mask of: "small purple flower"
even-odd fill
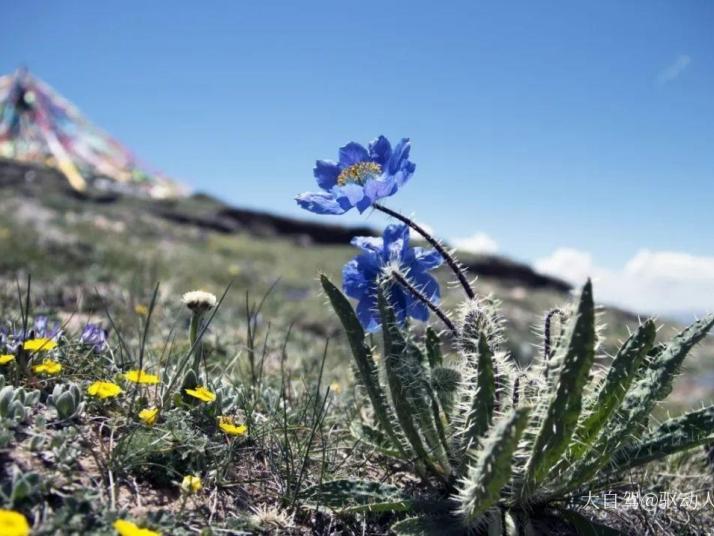
[[[12,335],[6,329],[0,336],[0,340],[9,352],[15,352],[22,343],[26,340],[36,338],[44,338],[56,340],[62,335],[61,325],[59,321],[50,324],[49,318],[44,315],[40,315],[35,318],[34,324],[25,332],[21,327],[13,330]]]
[[[80,336],[80,341],[85,345],[93,347],[95,352],[100,352],[107,348],[107,331],[100,326],[102,325],[91,323],[87,323],[84,328]]]
[[[388,297],[398,323],[403,324],[408,316],[423,321],[428,320],[429,312],[427,305],[415,298],[410,292],[388,278],[393,271],[397,271],[403,276],[428,299],[436,304],[440,298],[440,291],[437,280],[427,272],[442,265],[443,257],[434,249],[425,250],[420,247],[409,248],[409,231],[406,225],[393,224],[386,227],[382,238],[368,237],[354,237],[352,244],[362,249],[363,253],[350,260],[343,268],[343,289],[348,296],[358,300],[356,315],[367,332],[379,331],[381,322],[377,302],[378,285],[384,280],[388,282]]]
[[[408,138],[403,138],[393,149],[387,137],[381,136],[369,143],[367,148],[355,142],[351,142],[339,149],[339,159],[337,163],[331,161],[317,160],[314,175],[322,192],[309,192],[298,195],[296,200],[302,208],[320,214],[342,214],[355,207],[362,213],[379,199],[393,195],[408,181],[415,169],[415,164],[408,160],[411,145]]]
[[[35,338],[43,338],[54,339],[60,335],[61,327],[60,322],[55,322],[51,327],[48,316],[41,315],[36,318],[34,324],[34,331],[31,335]]]

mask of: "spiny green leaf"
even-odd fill
[[[365,444],[377,450],[387,456],[395,458],[402,458],[401,452],[394,448],[386,435],[379,430],[359,421],[355,421],[351,423],[350,430],[353,436]]]
[[[478,523],[479,517],[498,502],[502,488],[510,481],[512,459],[520,438],[527,424],[529,412],[529,408],[523,407],[515,410],[509,415],[493,426],[478,450],[473,451],[474,461],[470,466],[466,476],[461,480],[459,489],[456,499],[459,504],[459,512],[463,515],[466,525],[473,527]]]
[[[451,393],[455,392],[461,379],[461,375],[459,371],[453,368],[441,366],[438,366],[432,370],[432,385],[434,390],[438,393]]]
[[[443,365],[443,355],[442,355],[440,338],[437,332],[430,326],[426,330],[426,347],[429,364],[432,370],[439,366]]]
[[[591,282],[589,280],[583,287],[576,315],[570,320],[563,337],[563,342],[557,351],[564,353],[555,357],[563,363],[556,389],[550,402],[544,419],[535,441],[527,468],[526,489],[535,487],[546,478],[551,469],[560,459],[568,447],[579,418],[582,402],[582,393],[594,360],[595,334],[594,307]]]
[[[656,403],[664,398],[671,392],[673,378],[680,368],[683,361],[693,346],[703,339],[714,324],[714,315],[709,315],[691,325],[677,335],[668,346],[654,357],[649,367],[626,395],[620,407],[608,425],[604,427],[591,449],[591,454],[576,465],[571,472],[571,476],[564,489],[571,489],[579,486],[591,479],[600,469],[610,462],[615,451],[620,449],[629,438],[638,436]]]
[[[430,405],[425,397],[425,375],[419,374],[423,367],[419,355],[415,353],[416,345],[407,343],[398,326],[392,309],[389,305],[381,288],[378,293],[378,301],[382,323],[384,343],[384,363],[387,381],[391,394],[391,398],[398,421],[413,450],[422,463],[435,475],[442,476],[448,471],[448,460],[443,450],[439,448],[438,434],[434,423],[429,424],[429,419],[433,419]],[[441,470],[436,466],[425,445],[419,431],[426,422],[426,431],[435,443],[436,453],[442,465]]]
[[[464,528],[455,517],[439,516],[418,516],[404,519],[392,525],[391,530],[398,536],[464,536],[465,532]]]
[[[574,450],[581,453],[585,450],[603,426],[620,405],[631,385],[643,360],[652,347],[656,334],[656,326],[652,320],[648,320],[644,324],[640,325],[634,334],[630,336],[620,349],[614,359],[603,384],[596,398],[592,402],[589,415],[578,427],[576,444]]]
[[[612,428],[603,430],[601,435],[600,446],[617,445],[630,433],[643,424],[657,402],[668,396],[672,389],[673,379],[690,350],[700,341],[714,325],[714,314],[694,323],[678,334],[666,348],[656,356],[649,369],[627,394],[613,424]]]
[[[451,419],[454,402],[454,396],[459,386],[461,379],[461,373],[457,370],[453,368],[442,366],[438,366],[432,369],[431,378],[431,385],[438,398],[440,404],[447,418],[447,421]]]
[[[561,516],[571,524],[579,536],[626,536],[626,535],[615,529],[610,528],[588,519],[579,513],[571,510],[562,510],[560,512]]]
[[[493,353],[484,334],[481,334],[478,339],[477,354],[477,385],[466,420],[461,440],[464,449],[468,449],[477,441],[485,435],[491,424],[496,403],[496,384],[493,357]]]
[[[307,489],[300,495],[304,504],[313,508],[326,508],[346,513],[369,512],[383,512],[387,511],[396,512],[410,510],[412,504],[410,498],[404,494],[398,487],[374,481],[354,480],[345,479],[327,482]]]
[[[620,471],[638,466],[653,460],[707,443],[714,439],[714,406],[709,406],[666,421],[659,426],[655,431],[636,444],[628,446],[616,452],[607,471]]]
[[[407,457],[392,424],[391,412],[387,402],[386,396],[379,381],[379,374],[378,369],[374,361],[370,347],[366,344],[364,331],[349,301],[339,289],[323,274],[320,279],[323,287],[334,309],[342,323],[352,350],[361,382],[365,388],[372,404],[376,419],[390,439],[394,447],[401,452],[403,457]]]

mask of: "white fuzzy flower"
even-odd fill
[[[199,290],[196,290],[185,293],[182,298],[183,303],[191,310],[198,313],[208,311],[217,305],[217,299],[215,295],[211,293]]]

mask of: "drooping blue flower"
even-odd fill
[[[85,345],[93,347],[94,351],[99,352],[103,351],[107,345],[107,331],[98,324],[92,323],[87,323],[84,328],[80,336],[80,341]]]
[[[393,280],[389,275],[396,270],[433,303],[439,303],[440,291],[437,280],[427,272],[443,264],[443,257],[433,249],[426,250],[420,247],[409,247],[409,230],[407,226],[394,223],[386,228],[381,238],[373,237],[355,237],[351,243],[364,251],[351,260],[343,267],[343,289],[348,296],[358,300],[356,313],[363,327],[369,332],[379,331],[381,322],[377,302],[377,291],[379,283],[384,280],[388,286],[388,297],[398,323],[403,324],[408,316],[425,322],[429,315],[429,308],[409,291]]]
[[[324,160],[317,160],[314,174],[318,185],[323,191],[314,193],[310,192],[301,194],[295,199],[302,208],[320,214],[342,214],[356,207],[361,213],[378,200],[392,195],[409,180],[415,169],[415,164],[408,160],[411,145],[408,138],[403,138],[393,149],[387,137],[381,136],[369,143],[367,149],[355,142],[351,142],[339,149],[339,159],[337,163]]]

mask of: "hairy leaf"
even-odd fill
[[[496,389],[495,370],[493,360],[493,353],[484,334],[481,334],[478,339],[477,354],[477,383],[475,392],[467,415],[464,429],[461,434],[461,441],[463,448],[467,449],[486,434],[491,424],[496,404]]]
[[[500,497],[501,491],[511,478],[511,467],[513,456],[521,436],[527,424],[529,412],[529,408],[522,407],[515,410],[496,424],[487,435],[481,447],[477,450],[473,451],[474,461],[470,466],[466,476],[461,480],[456,499],[459,505],[458,510],[463,515],[465,523],[469,526],[474,526],[478,523],[479,517],[497,503]]]
[[[656,334],[656,326],[652,320],[647,320],[644,324],[640,325],[634,334],[630,336],[617,353],[609,369],[604,382],[590,408],[591,412],[578,428],[577,435],[577,443],[574,450],[581,453],[592,441],[600,430],[620,405],[631,385],[643,360],[652,347]]]
[[[443,355],[442,355],[440,338],[437,332],[430,326],[426,330],[426,347],[429,364],[432,370],[437,367],[443,365]]]
[[[628,446],[616,452],[613,457],[613,461],[609,467],[609,471],[619,471],[635,467],[656,459],[709,442],[714,438],[714,405],[665,421],[652,433],[636,444]]]
[[[653,357],[649,367],[626,395],[621,406],[608,425],[603,428],[591,451],[592,454],[574,467],[565,489],[570,489],[583,484],[593,477],[599,470],[612,461],[612,455],[633,437],[639,436],[645,423],[656,403],[664,398],[671,392],[673,379],[690,350],[701,340],[714,325],[714,315],[710,315],[694,323],[678,334],[666,348]]]
[[[397,512],[410,510],[412,505],[411,500],[398,487],[374,481],[354,480],[345,479],[332,481],[306,489],[301,495],[304,504],[314,508],[322,507],[347,513],[368,512]]]
[[[589,280],[583,287],[576,315],[570,320],[563,337],[563,344],[559,346],[558,352],[563,352],[556,358],[563,363],[556,389],[550,402],[544,419],[535,441],[527,468],[526,487],[534,488],[547,477],[550,470],[559,460],[568,447],[579,418],[582,402],[582,393],[594,360],[595,334],[594,307],[591,282]]]
[[[570,510],[562,510],[560,513],[564,519],[568,521],[576,530],[578,535],[583,536],[626,536],[626,535],[615,529],[610,528],[588,519],[578,512]]]
[[[386,396],[379,381],[378,369],[374,361],[370,347],[366,344],[364,331],[349,301],[339,289],[323,274],[321,278],[322,285],[335,311],[343,324],[357,367],[361,383],[365,387],[373,408],[378,423],[389,437],[394,447],[401,452],[403,457],[407,457],[402,445],[393,427],[390,409],[388,405]]]
[[[427,386],[426,377],[417,347],[412,343],[407,342],[397,323],[392,309],[389,305],[381,289],[378,294],[379,307],[382,321],[384,344],[384,364],[392,401],[398,421],[406,437],[417,456],[433,474],[440,476],[448,472],[448,460],[440,442],[430,403],[425,390]],[[435,449],[438,460],[443,467],[438,468],[430,454],[431,448]],[[430,448],[425,445],[420,430],[431,440]]]
[[[456,518],[444,516],[418,516],[404,519],[392,525],[391,530],[398,536],[464,536],[464,529]]]

